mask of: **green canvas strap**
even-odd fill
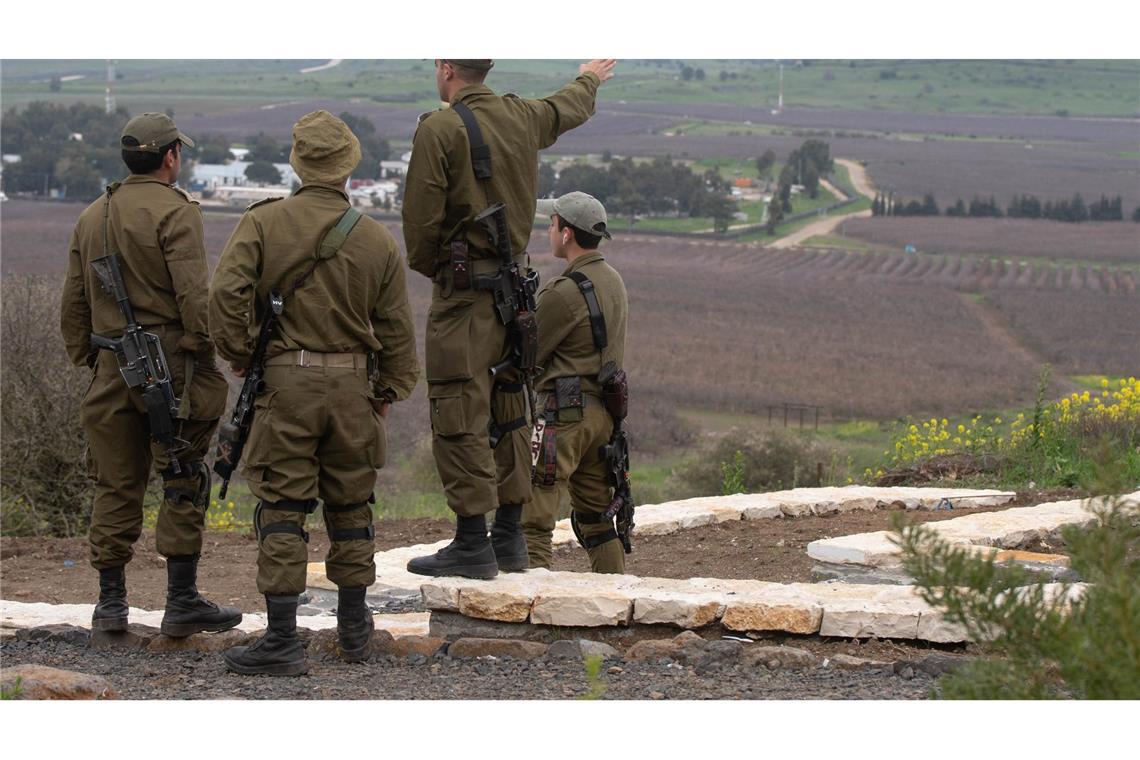
[[[345,211],[336,224],[322,239],[318,248],[317,259],[329,259],[336,255],[345,242],[350,233],[362,216],[361,212],[351,207]]]
[[[293,284],[292,288],[282,296],[287,299],[302,286],[321,261],[331,259],[339,251],[362,216],[360,212],[350,206],[341,216],[336,223],[324,236],[318,245],[317,258],[311,265]]]

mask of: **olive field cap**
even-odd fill
[[[303,182],[315,182],[332,183],[340,181],[348,177],[361,161],[362,155],[359,141],[344,121],[325,110],[318,110],[304,115],[295,124],[292,131],[293,141],[289,162]]]
[[[180,131],[171,117],[163,113],[147,112],[134,117],[128,121],[123,129],[121,137],[121,147],[125,150],[158,153],[160,148],[177,140],[191,148],[195,146],[194,141]]]
[[[446,62],[466,68],[484,72],[489,71],[493,68],[494,63],[492,59],[440,59]]]
[[[537,213],[547,216],[555,213],[568,224],[585,232],[611,239],[611,235],[607,229],[607,215],[602,203],[592,196],[581,191],[574,191],[552,200],[537,200]]]

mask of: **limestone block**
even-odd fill
[[[520,659],[533,659],[543,656],[547,650],[547,645],[538,642],[506,639],[470,638],[462,638],[448,645],[448,655],[452,657],[481,657],[485,656],[504,657],[508,656]]]
[[[953,643],[969,641],[969,637],[964,626],[946,620],[941,613],[931,608],[927,611],[920,613],[916,636],[919,639],[939,643]]]
[[[661,640],[652,639],[640,641],[636,643],[626,651],[625,660],[649,662],[661,659],[675,660],[680,657],[680,647],[671,640]]]
[[[812,505],[810,501],[797,502],[782,502],[780,506],[783,516],[792,518],[806,516],[812,514]]]
[[[732,601],[726,605],[721,621],[726,629],[741,631],[760,631],[777,630],[791,633],[810,634],[819,631],[823,614],[823,608],[813,603],[738,601]]]
[[[763,503],[745,507],[743,511],[743,519],[747,520],[766,519],[778,518],[783,516],[783,512],[779,503]]]
[[[31,700],[69,700],[116,699],[117,695],[109,681],[103,677],[38,665],[24,664],[4,668],[0,680],[4,693],[12,695],[14,699]]]
[[[621,654],[617,649],[610,645],[603,642],[598,642],[585,639],[580,639],[578,642],[579,649],[583,657],[588,657],[597,656],[605,659],[620,658]]]
[[[487,584],[486,586],[467,588],[459,590],[458,610],[461,614],[471,617],[509,622],[525,622],[529,615],[533,597],[525,593],[521,587],[513,585]]]
[[[649,591],[635,595],[633,601],[633,622],[646,624],[655,623],[669,624],[684,628],[697,628],[715,622],[724,610],[724,605],[716,595],[663,591]]]
[[[854,601],[850,602],[836,602],[825,606],[819,630],[820,635],[850,638],[889,638],[912,639],[917,638],[920,615],[919,605],[901,603]]]
[[[583,626],[627,625],[630,619],[632,604],[628,595],[612,592],[595,592],[580,590],[555,588],[550,590],[540,589],[535,596],[531,611],[531,622],[538,625]]]
[[[899,563],[897,547],[889,540],[894,533],[890,531],[877,531],[809,542],[807,549],[808,556],[818,561],[836,564],[853,564],[871,566],[891,566]]]
[[[856,657],[840,653],[830,657],[825,661],[827,666],[839,669],[852,670],[887,667],[892,663]]]
[[[321,562],[313,562],[307,564],[306,577],[306,588],[317,588],[327,590],[335,591],[339,588],[328,579],[326,574],[325,563]]]

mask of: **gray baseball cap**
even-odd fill
[[[537,213],[546,216],[556,214],[571,226],[589,233],[600,235],[606,239],[613,239],[607,228],[607,215],[603,204],[592,196],[581,191],[574,191],[555,199],[537,200]]]

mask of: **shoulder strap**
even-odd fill
[[[604,316],[600,308],[593,283],[582,271],[575,271],[568,275],[576,283],[586,302],[589,318],[591,331],[594,344],[599,353],[603,352],[608,343],[607,331]]]
[[[470,145],[472,164],[476,178],[480,180],[489,180],[491,176],[491,154],[489,146],[484,141],[481,130],[472,112],[464,103],[457,101],[450,106],[460,117],[467,132]]]
[[[288,298],[299,289],[314,271],[320,262],[332,258],[340,250],[350,233],[362,216],[360,212],[350,206],[341,216],[336,223],[325,235],[318,246],[317,257],[312,264],[293,284],[292,288],[283,295]]]

